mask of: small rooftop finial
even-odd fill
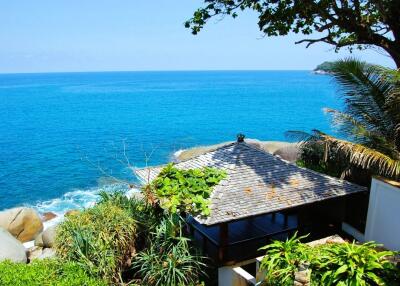
[[[237,135],[237,142],[240,143],[244,142],[245,135],[241,133],[240,133],[238,134]]]

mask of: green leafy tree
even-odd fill
[[[258,15],[258,27],[266,36],[282,36],[291,33],[300,33],[307,36],[316,33],[320,33],[321,37],[313,38],[306,38],[295,43],[306,43],[307,47],[315,43],[321,42],[333,45],[337,50],[347,46],[350,50],[356,47],[361,49],[373,46],[381,48],[387,52],[393,59],[398,67],[400,67],[400,1],[395,0],[290,0],[205,0],[205,6],[195,11],[193,17],[185,23],[186,28],[191,28],[193,34],[197,34],[212,17],[222,17],[228,15],[236,18],[239,12],[247,9],[255,11]]]

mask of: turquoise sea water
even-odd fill
[[[284,132],[288,130],[309,130],[314,128],[331,132],[329,120],[322,112],[322,107],[340,108],[341,104],[335,93],[334,86],[328,76],[315,75],[308,71],[223,71],[219,72],[131,72],[24,74],[0,74],[0,209],[21,205],[35,205],[39,210],[60,212],[64,209],[87,205],[94,201],[99,189],[111,190],[121,188],[109,175],[124,180],[135,180],[126,160],[133,166],[140,167],[145,165],[147,156],[150,164],[166,163],[175,151],[192,146],[217,143],[235,139],[235,135],[240,132],[248,137],[263,140],[285,140]]]

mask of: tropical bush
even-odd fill
[[[192,214],[200,214],[206,216],[210,214],[209,205],[209,198],[213,187],[226,177],[226,172],[218,169],[206,167],[207,168],[183,170],[178,169],[172,164],[168,164],[159,174],[156,179],[151,182],[149,186],[148,186],[158,199],[162,207],[172,213],[188,212]]]
[[[173,215],[162,220],[156,231],[152,236],[152,243],[148,248],[138,253],[133,266],[137,273],[141,279],[143,285],[156,286],[186,286],[199,285],[199,278],[204,272],[205,264],[201,261],[202,259],[197,253],[195,249],[190,244],[190,240],[183,235],[184,220],[177,215]]]
[[[275,241],[268,245],[260,249],[262,250],[266,250],[266,254],[261,263],[261,269],[266,272],[265,281],[267,285],[288,285],[292,286],[294,282],[294,274],[300,264],[309,260],[311,255],[310,247],[305,244],[301,243],[301,239],[305,238],[305,236],[299,237],[298,238],[296,233],[293,237],[284,241]]]
[[[98,277],[103,277],[110,281],[115,281],[120,280],[121,274],[130,264],[132,257],[135,253],[136,223],[129,212],[116,205],[111,202],[102,202],[91,208],[85,210],[77,215],[68,217],[57,229],[57,233],[55,247],[57,254],[60,258],[69,261],[74,261],[85,269],[89,273]]]
[[[275,241],[262,249],[266,250],[266,254],[261,263],[261,270],[265,271],[265,279],[264,283],[267,285],[282,286],[293,285],[295,273],[301,264],[309,264],[311,272],[311,281],[312,285],[352,285],[356,286],[375,285],[400,285],[400,271],[387,259],[396,253],[389,251],[377,251],[377,245],[371,242],[363,244],[349,243],[330,243],[315,247],[311,247],[300,242],[303,237],[296,238],[296,235],[285,241]]]
[[[105,286],[108,284],[101,279],[89,276],[81,266],[73,262],[62,262],[52,259],[47,259],[45,260],[36,260],[29,264],[14,263],[6,261],[0,263],[0,285],[5,286],[44,286],[48,285],[57,286]]]
[[[389,251],[376,251],[377,245],[371,242],[359,245],[354,243],[347,243],[326,245],[320,246],[319,255],[315,257],[314,268],[314,274],[315,280],[319,281],[323,285],[400,285],[399,275],[396,280],[395,275],[389,275],[396,271],[394,265],[384,258],[394,254]]]
[[[109,203],[127,211],[130,215],[136,222],[136,246],[137,250],[144,248],[146,244],[146,238],[148,238],[150,233],[155,231],[156,228],[160,222],[165,216],[162,210],[159,209],[148,203],[143,199],[138,197],[134,197],[128,198],[125,193],[121,192],[108,193],[106,192],[101,192],[99,204],[105,203]]]

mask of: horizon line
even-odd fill
[[[35,72],[0,72],[0,75],[17,75],[22,74],[20,75],[27,74],[50,74],[83,73],[133,73],[138,72],[136,73],[143,72],[259,72],[272,71],[276,72],[293,71],[313,71],[313,69],[177,69],[175,70],[99,70],[77,71],[47,71],[39,72],[41,71]]]

